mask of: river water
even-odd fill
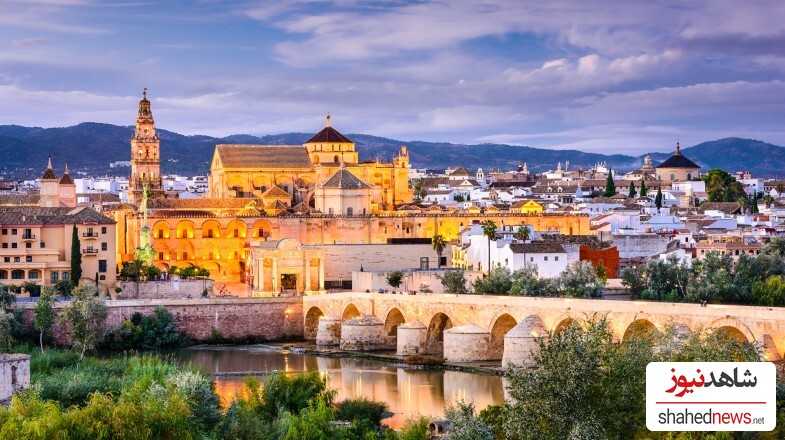
[[[501,377],[463,372],[435,370],[409,370],[392,367],[387,362],[371,360],[328,357],[296,353],[281,348],[262,345],[223,347],[197,347],[175,351],[174,358],[183,363],[189,363],[208,373],[263,371],[277,370],[287,372],[317,371],[328,377],[330,387],[337,390],[337,400],[364,396],[369,399],[386,402],[395,415],[383,422],[394,428],[400,428],[408,417],[419,415],[438,417],[443,415],[444,408],[459,400],[474,401],[477,411],[489,405],[502,403],[504,398]],[[244,376],[216,376],[216,391],[225,403],[230,401],[244,382]]]

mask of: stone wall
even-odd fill
[[[625,259],[641,257],[650,257],[661,254],[667,250],[669,239],[660,236],[655,234],[649,235],[637,235],[633,236],[623,235],[614,235],[612,239],[613,244],[618,248],[620,259]]]
[[[118,328],[124,319],[129,319],[136,312],[146,315],[152,314],[158,305],[165,307],[178,321],[180,330],[197,340],[210,340],[214,329],[227,339],[279,340],[299,339],[303,337],[303,322],[302,299],[298,297],[283,298],[226,299],[158,300],[126,300],[108,301],[109,311],[107,324],[110,329]],[[53,331],[58,343],[64,345],[70,344],[70,331],[56,321]],[[27,327],[31,329],[34,315],[34,303],[26,303],[24,313],[24,322]],[[59,302],[55,307],[57,315],[62,311],[64,304]]]
[[[346,245],[325,245],[320,247],[325,251],[325,281],[352,280],[352,272],[361,270],[361,266],[364,271],[388,271],[420,268],[420,257],[429,257],[429,268],[437,268],[437,256],[431,244],[404,244],[400,245],[376,244],[348,244]],[[443,256],[450,256],[450,246],[443,251]],[[359,290],[358,288],[353,286],[353,290]]]
[[[352,272],[352,290],[362,292],[366,290],[377,293],[379,289],[402,291],[419,291],[422,284],[426,284],[433,293],[445,293],[441,280],[439,277],[444,274],[445,270],[433,270],[431,271],[420,271],[404,272],[404,280],[400,287],[395,289],[388,284],[386,277],[388,272]],[[468,270],[463,272],[467,281],[466,285],[469,290],[475,279],[482,276],[481,272]]]
[[[22,390],[29,388],[30,382],[30,356],[26,354],[0,354],[0,405],[6,405],[14,394]]]
[[[211,279],[201,280],[179,280],[172,279],[165,281],[148,281],[136,283],[135,281],[122,281],[118,282],[121,292],[116,293],[116,299],[181,299],[198,298],[202,297],[203,291],[207,289],[208,295],[212,295],[214,291],[214,285],[215,281]]]

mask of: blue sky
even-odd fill
[[[131,125],[142,88],[148,86],[158,127],[189,134],[271,134],[291,131],[316,132],[323,126],[325,113],[333,114],[333,125],[345,133],[365,133],[405,140],[448,141],[462,143],[500,142],[547,148],[574,148],[599,152],[639,153],[671,150],[678,140],[684,145],[730,136],[750,137],[785,146],[785,2],[721,0],[672,1],[586,0],[388,1],[271,1],[211,0],[193,1],[1,0],[0,15],[0,124],[67,126],[86,121]]]

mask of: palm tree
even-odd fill
[[[482,225],[483,234],[488,238],[488,273],[490,276],[491,270],[491,240],[496,238],[497,226],[493,220],[486,220]]]
[[[744,197],[740,197],[737,199],[737,203],[740,209],[742,215],[747,213],[747,209],[750,205],[750,202],[748,198]]]
[[[767,209],[771,207],[771,206],[775,201],[774,197],[768,194],[762,197],[764,204]]]
[[[432,242],[433,248],[436,252],[438,256],[437,267],[440,268],[441,266],[441,260],[443,251],[446,246],[447,242],[444,236],[440,234],[437,234],[432,237]]]
[[[522,225],[517,228],[517,229],[515,234],[517,238],[521,240],[526,241],[530,239],[531,229],[527,226]]]

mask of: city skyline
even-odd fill
[[[688,5],[618,2],[587,10],[580,2],[562,1],[536,7],[514,1],[464,2],[412,2],[296,1],[273,4],[239,1],[184,3],[112,3],[83,0],[44,0],[27,2],[12,1],[0,6],[0,97],[11,104],[0,112],[0,124],[66,126],[85,121],[132,125],[131,109],[148,86],[160,127],[188,134],[228,135],[318,131],[327,112],[335,116],[334,123],[345,132],[359,132],[398,139],[470,143],[493,142],[609,153],[639,154],[649,151],[668,151],[677,140],[686,145],[729,136],[754,138],[785,145],[785,133],[777,124],[785,115],[783,74],[785,47],[784,5],[773,1],[741,5],[730,2],[701,2]]]

